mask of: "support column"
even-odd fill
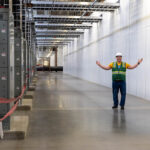
[[[55,67],[57,67],[57,51],[58,51],[56,47],[55,49]]]

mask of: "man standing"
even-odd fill
[[[116,53],[116,60],[118,61],[114,62],[113,62],[107,66],[105,66],[101,65],[99,61],[96,61],[96,64],[100,67],[105,70],[109,70],[112,69],[112,82],[113,80],[112,84],[113,100],[114,104],[112,108],[114,108],[112,109],[118,108],[118,94],[120,89],[121,94],[121,98],[120,105],[122,110],[124,110],[125,101],[126,97],[126,69],[133,69],[137,67],[143,60],[143,58],[138,60],[138,62],[134,65],[133,66],[125,62],[122,62],[122,53]]]

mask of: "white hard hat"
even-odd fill
[[[117,54],[116,52],[116,58],[118,56],[122,56],[122,53],[118,52]]]

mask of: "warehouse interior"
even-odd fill
[[[150,135],[150,130],[149,126],[150,120],[150,80],[149,75],[150,71],[149,67],[150,63],[150,46],[149,42],[150,38],[150,2],[147,0],[0,0],[0,149],[9,150],[78,150],[144,150],[150,150],[150,145],[149,141]],[[124,61],[132,65],[138,63],[135,70],[128,69],[126,75],[126,85],[127,91],[125,109],[112,109],[113,104],[112,81],[112,71],[103,70],[95,64],[97,61],[106,66],[116,61],[116,53],[120,52]],[[141,58],[144,60],[140,65],[139,61]],[[120,93],[119,99],[122,97]]]

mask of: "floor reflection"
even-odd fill
[[[113,132],[126,132],[126,118],[125,111],[124,110],[120,110],[116,109],[117,110],[113,110],[113,115],[112,126]]]

